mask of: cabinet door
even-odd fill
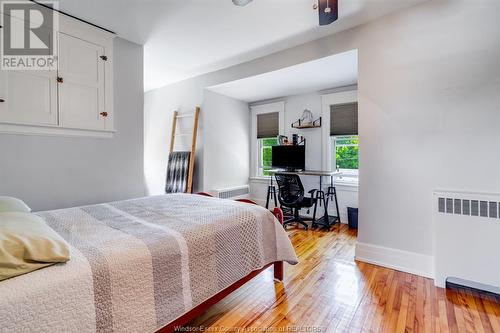
[[[58,125],[57,106],[57,94],[56,71],[24,71],[2,70],[0,73],[0,122],[31,125]]]
[[[106,128],[105,96],[104,91],[105,83],[104,68],[105,64],[104,60],[100,58],[105,52],[104,47],[88,42],[84,40],[61,33],[58,33],[59,41],[58,76],[63,80],[58,84],[59,104],[59,114],[61,126],[71,128],[102,130]]]

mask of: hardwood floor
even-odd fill
[[[295,266],[285,265],[285,283],[273,283],[272,267],[214,306],[206,313],[185,328],[192,331],[221,332],[429,332],[500,332],[500,297],[472,292],[467,290],[452,291],[434,287],[433,280],[368,264],[354,261],[355,232],[342,225],[329,232],[294,230],[288,232],[301,262]]]

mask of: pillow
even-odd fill
[[[47,225],[42,218],[34,214],[18,212],[4,212],[0,214],[0,281],[36,270],[56,263],[68,261],[70,258],[69,247],[62,237]]]
[[[0,196],[0,212],[22,212],[29,213],[31,212],[31,208],[26,205],[22,200],[16,198],[5,196]]]

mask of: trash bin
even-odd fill
[[[357,229],[358,227],[358,208],[347,207],[348,213],[348,224],[349,228]]]

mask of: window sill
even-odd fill
[[[335,179],[334,184],[335,182],[335,186],[347,187],[358,188],[359,186],[359,184],[357,180],[353,180],[347,181],[345,180]]]
[[[267,183],[269,183],[271,179],[271,177],[269,176],[254,176],[249,178],[250,182]]]

